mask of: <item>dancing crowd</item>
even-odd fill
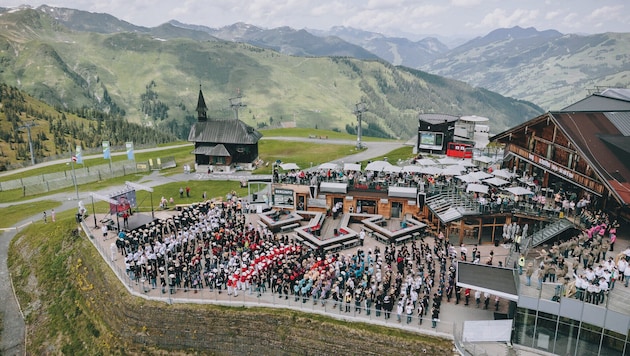
[[[157,289],[166,294],[197,292],[203,289],[236,296],[242,293],[261,295],[267,291],[285,299],[293,298],[294,302],[311,303],[338,308],[342,312],[364,313],[390,319],[395,312],[397,322],[411,323],[413,319],[420,324],[429,318],[434,329],[438,324],[442,301],[460,303],[462,289],[454,284],[458,259],[479,260],[478,250],[468,257],[464,249],[458,255],[455,248],[442,238],[426,238],[398,248],[392,245],[365,250],[361,247],[353,253],[345,254],[341,253],[327,254],[320,250],[313,250],[294,241],[286,234],[272,232],[267,228],[248,220],[237,197],[225,202],[208,201],[184,208],[180,214],[166,220],[159,220],[137,229],[119,234],[112,246],[112,259],[123,256],[128,277],[137,283],[146,282],[147,288]],[[465,289],[464,294],[467,306],[472,291]],[[488,307],[491,296],[484,294],[484,308]],[[474,298],[479,308],[482,299],[479,292]],[[498,310],[499,299],[495,297],[495,306]]]

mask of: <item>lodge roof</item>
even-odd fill
[[[198,121],[192,126],[187,140],[191,142],[202,143],[239,144],[256,144],[262,136],[261,133],[250,126],[239,120],[231,119],[220,120],[216,119],[212,119],[207,121]]]
[[[571,105],[559,111],[546,113],[505,131],[492,137],[490,141],[498,141],[508,139],[512,134],[545,121],[555,123],[577,149],[580,154],[596,172],[602,182],[622,204],[630,204],[630,139],[630,90],[624,89],[615,90],[606,90],[599,94],[594,94]]]
[[[431,113],[427,114],[419,114],[418,119],[431,124],[439,124],[458,121],[461,117],[447,114],[436,114]]]
[[[558,112],[549,114],[572,142],[579,149],[581,156],[587,159],[590,165],[625,204],[630,204],[630,167],[627,150],[630,145],[630,136],[624,136],[613,122],[602,112]]]

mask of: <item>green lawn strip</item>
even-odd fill
[[[12,227],[17,223],[32,216],[34,221],[43,221],[43,212],[46,211],[48,216],[48,220],[50,221],[50,210],[62,205],[59,202],[47,200],[33,202],[29,203],[11,205],[4,208],[0,208],[0,216],[2,216],[0,228],[8,228]]]
[[[413,147],[406,146],[394,150],[387,153],[381,156],[375,157],[369,160],[370,161],[378,161],[382,160],[387,156],[387,161],[392,164],[396,165],[399,160],[405,161],[416,156],[412,151]],[[360,162],[364,168],[368,163],[368,160]]]
[[[328,130],[305,128],[286,128],[284,129],[266,129],[260,130],[264,137],[301,137],[315,139],[320,139],[320,137],[326,137],[330,139],[356,140],[357,136],[346,133]],[[394,141],[391,139],[361,136],[363,141],[372,142]]]
[[[188,161],[194,161],[194,155],[190,154],[193,149],[192,144],[179,143],[172,143],[171,146],[178,145],[178,146],[162,150],[153,150],[146,152],[137,152],[133,155],[136,163],[147,163],[151,158],[155,164],[158,158],[163,159],[166,157],[174,157],[179,166],[179,161],[185,162]],[[13,174],[10,173],[0,176],[0,182],[35,176],[66,171],[71,175],[70,155],[67,162],[62,162],[57,164],[45,166],[36,166],[32,169],[24,171],[19,171]],[[84,156],[84,164],[75,164],[75,169],[81,169],[94,166],[108,164],[109,160],[103,158],[102,154],[96,155]],[[112,162],[119,162],[127,160],[127,155],[112,155]]]
[[[353,145],[340,145],[305,142],[292,142],[276,140],[269,140],[259,142],[260,158],[266,163],[253,172],[255,174],[271,174],[273,163],[279,160],[285,163],[296,163],[300,168],[305,169],[318,166],[319,164],[357,153],[359,153]]]

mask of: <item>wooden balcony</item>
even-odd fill
[[[509,152],[546,170],[576,184],[601,195],[605,192],[605,186],[592,178],[574,170],[568,168],[561,163],[556,162],[549,160],[544,157],[527,150],[514,144],[508,144],[505,149],[506,152]]]

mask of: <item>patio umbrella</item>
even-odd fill
[[[388,162],[386,161],[375,161],[370,163],[366,166],[365,170],[370,171],[382,171],[387,167],[393,166]]]
[[[344,171],[361,171],[361,166],[360,164],[352,163],[345,163],[344,166]]]
[[[450,157],[445,157],[438,160],[438,163],[442,165],[455,165],[459,163],[461,161]]]
[[[520,196],[521,195],[533,195],[534,193],[529,189],[516,186],[518,187],[514,187],[506,188],[505,191],[507,191],[514,195]]]
[[[329,170],[327,169],[335,170],[339,168],[338,164],[330,162],[326,163],[323,163],[318,166],[318,169]]]
[[[300,169],[298,165],[295,163],[284,163],[279,165],[281,169],[286,170],[298,170]]]
[[[475,192],[487,194],[489,186],[483,184],[479,184],[471,183],[472,184],[468,184],[466,188],[466,192]]]
[[[409,173],[421,173],[423,167],[415,165],[407,165],[402,168],[402,171]]]
[[[492,174],[497,177],[508,179],[510,179],[515,176],[514,175],[514,174],[505,169],[502,169],[498,170],[494,170]]]
[[[470,174],[467,174],[463,175],[459,175],[454,177],[464,182],[469,183],[479,182],[480,180],[471,176]]]
[[[494,177],[490,174],[486,173],[482,171],[478,171],[470,173],[469,174],[470,176],[478,180],[482,180],[484,179]]]
[[[510,182],[503,179],[497,177],[493,177],[493,178],[484,179],[483,182],[484,183],[490,184],[496,186],[503,186],[501,185],[509,184]]]
[[[423,166],[425,167],[421,167],[420,173],[424,174],[435,175],[441,174],[442,170],[442,169],[435,166]]]

